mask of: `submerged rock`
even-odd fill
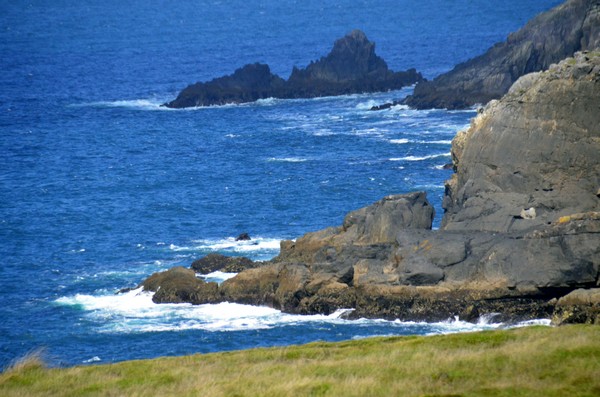
[[[404,103],[417,109],[436,108],[458,109],[486,103],[493,99],[497,99],[504,95],[518,78],[529,73],[548,69],[550,65],[583,50],[592,50],[600,46],[600,2],[596,0],[568,0],[563,4],[537,16],[518,31],[509,35],[506,41],[495,45],[484,54],[460,64],[452,70],[437,77],[432,81],[419,82],[415,88],[414,94],[406,98]]]
[[[331,52],[326,56],[302,69],[294,68],[288,81],[271,73],[268,65],[256,63],[244,66],[231,75],[221,77],[207,82],[190,85],[179,94],[176,99],[163,105],[172,108],[180,108],[250,102],[270,97],[279,98],[307,98],[398,89],[422,80],[422,76],[414,68],[403,72],[394,72],[390,70],[384,60],[375,54],[375,44],[369,41],[363,31],[355,30],[344,37],[336,41]]]

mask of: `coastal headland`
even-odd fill
[[[342,225],[307,234],[294,241],[282,241],[280,255],[218,285],[197,279],[194,271],[180,268],[154,275],[142,284],[146,290],[157,291],[153,300],[158,303],[176,302],[211,303],[225,301],[269,306],[291,313],[330,313],[340,308],[354,308],[351,317],[362,317],[436,321],[454,316],[473,321],[492,314],[499,321],[515,321],[533,318],[553,318],[555,324],[573,322],[600,323],[600,302],[598,298],[600,255],[600,51],[584,51],[549,67],[547,71],[528,74],[516,81],[502,99],[489,102],[472,121],[468,129],[457,134],[452,143],[452,157],[455,174],[447,181],[443,205],[445,213],[440,230],[432,230],[433,209],[423,192],[387,196],[376,203],[348,214]]]

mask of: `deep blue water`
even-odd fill
[[[382,1],[229,1],[127,2],[106,0],[99,2],[59,1],[0,2],[0,319],[0,368],[33,349],[44,347],[49,361],[57,366],[328,340],[340,340],[376,335],[447,332],[487,327],[456,322],[429,324],[377,321],[345,321],[333,316],[300,317],[237,305],[201,306],[153,305],[145,295],[113,295],[119,288],[136,286],[146,275],[177,265],[189,266],[192,260],[214,251],[263,259],[277,255],[279,241],[342,222],[344,213],[369,204],[388,194],[424,190],[437,209],[436,224],[440,222],[443,182],[451,173],[440,168],[449,161],[450,141],[458,129],[464,128],[475,112],[415,111],[400,107],[385,112],[368,112],[369,106],[408,95],[410,88],[397,92],[304,100],[267,100],[251,104],[188,110],[169,110],[158,107],[188,84],[227,74],[248,62],[267,62],[275,73],[287,78],[294,65],[301,67],[327,53],[335,40],[355,28],[363,29],[393,71],[414,67],[430,78],[481,52],[559,1]],[[231,238],[247,231],[258,245],[236,244]]]

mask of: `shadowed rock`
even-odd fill
[[[211,253],[193,262],[191,268],[198,273],[202,274],[206,274],[218,271],[233,273],[238,273],[244,270],[258,266],[258,264],[245,257],[230,257],[215,253]]]
[[[358,30],[354,30],[344,37],[336,41],[332,50],[328,55],[302,69],[294,68],[288,81],[271,73],[268,65],[256,63],[244,66],[231,75],[225,76],[206,82],[193,84],[184,89],[176,99],[163,105],[172,108],[180,108],[250,102],[270,97],[279,98],[307,98],[369,92],[384,91],[398,89],[422,80],[421,74],[412,69],[402,72],[394,72],[390,70],[384,60],[375,54],[375,44],[369,41],[364,33]]]

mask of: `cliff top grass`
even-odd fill
[[[437,336],[372,338],[338,343],[313,343],[305,345],[124,362],[108,365],[48,369],[37,357],[29,357],[0,373],[0,396],[82,396],[86,395],[131,396],[163,395],[168,396],[470,396],[600,396],[600,327],[587,325],[552,327],[535,327]]]

